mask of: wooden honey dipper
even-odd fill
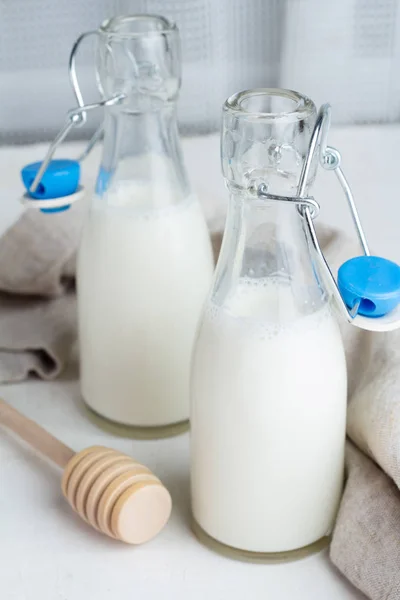
[[[62,492],[74,510],[91,526],[109,536],[130,544],[138,544],[146,542],[158,534],[168,521],[172,505],[170,494],[157,477],[147,468],[121,452],[100,446],[93,446],[76,453],[37,424],[0,399],[0,423],[15,433],[29,444],[64,470],[62,478]]]

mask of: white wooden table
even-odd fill
[[[0,386],[0,393],[7,400],[75,449],[95,444],[109,445],[135,456],[157,473],[171,491],[174,507],[171,521],[160,536],[147,545],[136,548],[121,545],[94,532],[74,516],[60,494],[60,472],[5,432],[0,430],[0,596],[2,600],[154,600],[158,598],[201,600],[238,600],[242,598],[284,600],[352,600],[364,598],[332,568],[325,552],[291,564],[255,565],[236,562],[217,555],[198,543],[189,529],[188,462],[188,436],[158,441],[135,441],[117,438],[98,429],[88,420],[79,398],[78,365],[73,361],[60,380],[53,383],[32,381],[10,386]],[[330,143],[339,147],[343,154],[343,166],[353,186],[371,246],[387,257],[400,260],[398,229],[400,218],[398,187],[400,127],[339,128],[331,135]],[[185,141],[184,147],[193,185],[201,195],[208,216],[215,218],[223,214],[227,199],[220,175],[218,137]],[[12,221],[13,206],[19,191],[18,170],[20,166],[43,156],[43,147],[0,149],[0,222]],[[316,186],[316,195],[322,206],[321,218],[352,232],[351,221],[334,175],[324,173]],[[93,182],[98,155],[97,149],[85,166],[87,183]],[[64,156],[74,156],[77,145],[67,145]]]

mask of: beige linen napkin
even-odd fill
[[[400,600],[400,492],[394,481],[383,472],[375,463],[356,448],[352,443],[348,441],[346,457],[348,475],[330,550],[331,559],[346,578],[373,600]]]
[[[68,359],[71,347],[76,338],[76,313],[74,288],[75,258],[83,217],[86,207],[85,202],[79,202],[66,212],[46,214],[34,209],[28,209],[0,239],[0,382],[11,382],[23,380],[32,373],[46,379],[52,379],[62,371]]]
[[[373,334],[342,324],[348,364],[349,384],[348,434],[353,443],[349,443],[347,453],[348,476],[331,547],[331,559],[349,580],[373,600],[400,600],[400,332]],[[33,373],[48,379],[56,377],[65,365],[76,336],[76,312],[74,288],[75,256],[86,204],[80,202],[64,213],[46,215],[30,209],[0,239],[0,381],[18,381]],[[348,258],[358,253],[358,248],[341,234],[321,227],[319,237],[333,272]],[[217,230],[213,235],[215,256],[219,252],[221,232]],[[220,228],[220,222],[211,229]]]
[[[331,559],[349,580],[373,600],[400,600],[400,383],[400,332],[382,333],[357,332],[347,337],[348,365],[352,388],[349,398],[347,432],[354,445],[349,443],[347,450],[347,461],[348,477],[331,546]]]

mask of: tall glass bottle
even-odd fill
[[[95,413],[111,423],[128,427],[133,435],[152,437],[173,434],[186,427],[189,414],[189,385],[190,357],[199,315],[212,278],[213,267],[211,247],[207,227],[199,203],[190,191],[182,159],[176,121],[176,103],[180,85],[180,54],[178,29],[161,16],[116,17],[102,25],[99,35],[97,72],[99,85],[106,98],[123,93],[125,97],[121,104],[106,108],[103,153],[96,189],[84,228],[78,259],[78,301],[81,362],[81,390],[85,402]]]
[[[294,196],[316,116],[315,106],[310,99],[286,90],[261,89],[239,93],[228,99],[223,111],[222,156],[223,173],[231,196],[223,242],[212,291],[205,305],[195,346],[192,370],[191,445],[191,481],[194,528],[198,535],[218,550],[254,560],[290,557],[316,550],[325,544],[332,529],[342,489],[344,457],[347,384],[345,357],[340,333],[326,293],[317,277],[303,227],[303,220],[297,204],[262,198],[256,192],[262,183],[271,195]]]

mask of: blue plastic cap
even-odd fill
[[[38,162],[27,165],[21,170],[21,175],[23,183],[30,197],[41,200],[58,198],[74,194],[78,189],[80,177],[80,163],[74,160],[62,159],[58,159],[50,162],[35,192],[31,193],[29,190],[42,163]],[[67,204],[63,207],[48,209],[40,209],[44,212],[60,212],[68,209],[71,205]]]
[[[360,256],[349,260],[340,267],[338,274],[338,286],[343,299],[350,309],[361,299],[358,314],[368,317],[381,317],[392,311],[400,302],[400,266],[389,260],[375,256]]]

